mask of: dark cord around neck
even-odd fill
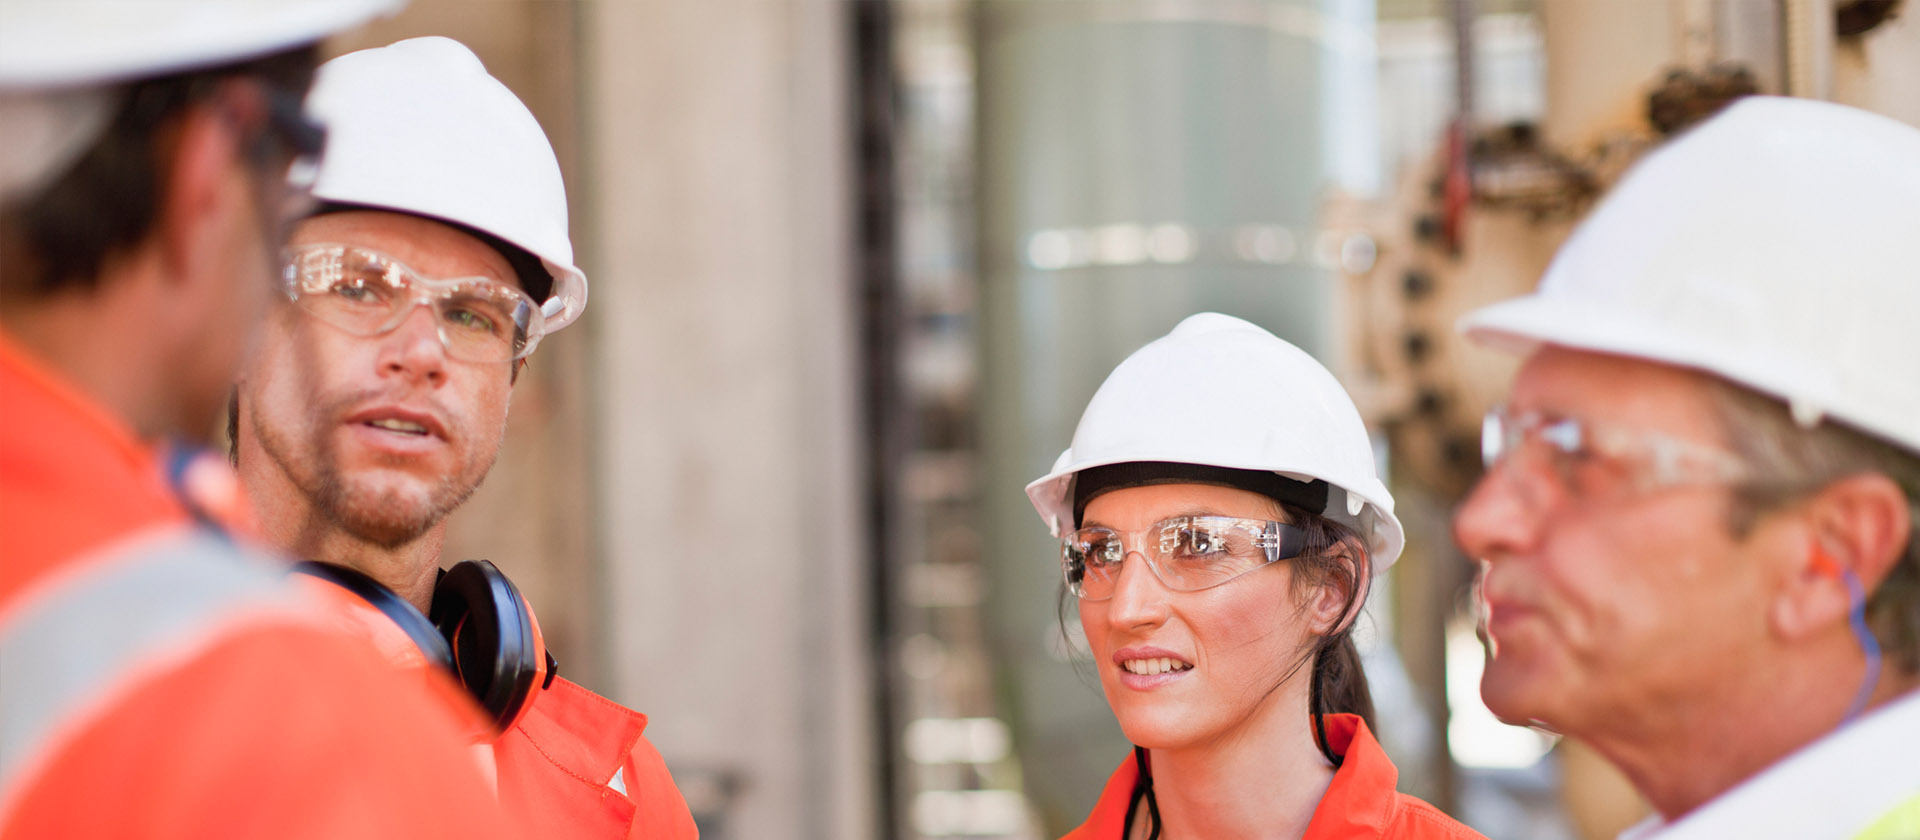
[[[1148,752],[1145,748],[1136,746],[1133,751],[1137,769],[1137,776],[1123,824],[1121,840],[1127,840],[1131,835],[1137,809],[1143,798],[1148,806],[1149,830],[1147,840],[1159,840],[1161,821],[1152,787],[1152,782]]]

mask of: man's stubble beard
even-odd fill
[[[427,498],[422,502],[416,499],[411,487],[355,488],[327,459],[318,472],[314,488],[301,488],[313,501],[314,512],[360,540],[388,549],[396,548],[418,539],[466,501],[477,488],[480,480],[463,486],[452,476],[442,475],[428,485]]]
[[[350,477],[342,474],[328,429],[312,430],[314,461],[310,469],[301,469],[293,454],[294,448],[254,410],[252,427],[264,451],[309,502],[313,516],[361,541],[386,549],[398,548],[420,538],[463,504],[479,487],[497,459],[499,444],[504,438],[504,424],[471,483],[462,483],[457,475],[442,474],[429,483],[426,500],[417,500],[404,488],[355,488]],[[320,412],[320,416],[331,416],[331,412]]]

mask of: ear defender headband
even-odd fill
[[[393,591],[363,573],[344,567],[310,560],[295,564],[294,570],[338,585],[369,603],[399,626],[430,660],[447,670],[475,699],[499,733],[511,728],[529,706],[535,683],[545,690],[557,673],[557,663],[546,650],[534,613],[514,584],[488,560],[470,560],[439,573],[428,616]]]

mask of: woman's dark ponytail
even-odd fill
[[[1316,742],[1323,754],[1338,768],[1344,757],[1332,753],[1325,731],[1324,716],[1331,714],[1357,714],[1371,730],[1374,725],[1374,707],[1367,678],[1349,629],[1323,639],[1315,656],[1309,687],[1309,709],[1315,724]]]
[[[1353,714],[1359,716],[1371,730],[1374,726],[1374,707],[1367,678],[1351,632],[1367,594],[1371,569],[1364,541],[1348,526],[1327,518],[1291,508],[1287,511],[1308,530],[1308,548],[1297,562],[1306,579],[1322,586],[1333,586],[1348,594],[1337,625],[1339,629],[1319,639],[1314,648],[1309,683],[1309,712],[1313,720],[1316,744],[1333,765],[1339,767],[1344,757],[1333,752],[1325,732],[1325,716],[1332,714]]]
[[[1349,633],[1343,632],[1336,638],[1331,636],[1316,658],[1312,676],[1311,699],[1316,714],[1332,714],[1341,713],[1358,715],[1372,728],[1374,724],[1374,707],[1367,678],[1364,672],[1357,648]]]

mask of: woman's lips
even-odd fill
[[[1137,690],[1148,690],[1180,680],[1192,672],[1194,666],[1187,658],[1164,649],[1149,647],[1135,647],[1118,650],[1112,657],[1121,685]]]

